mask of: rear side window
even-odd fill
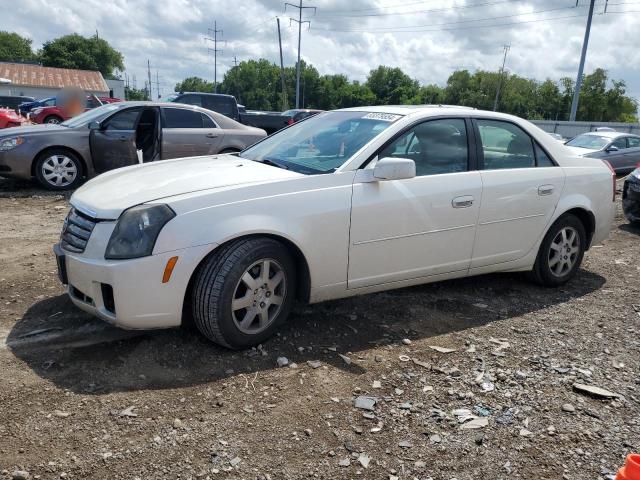
[[[217,126],[209,116],[205,114],[200,114],[202,115],[203,125],[204,128],[217,128]]]
[[[203,99],[203,107],[208,109],[222,114],[228,116],[233,116],[235,113],[235,107],[234,103],[232,99],[228,97],[204,96]]]
[[[535,166],[535,159],[534,146],[531,137],[518,126],[507,122],[484,119],[476,119],[477,124],[480,135],[484,160],[484,170],[497,169],[529,168]]]
[[[536,166],[541,167],[550,167],[555,166],[555,164],[542,148],[535,142]]]
[[[163,108],[165,121],[164,128],[203,128],[203,117],[201,113],[197,111],[184,109],[172,108]]]
[[[629,149],[630,148],[636,148],[640,147],[640,138],[634,137],[627,137]]]
[[[117,113],[108,118],[103,124],[102,128],[106,130],[134,130],[140,113],[140,109],[128,109]]]

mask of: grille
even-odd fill
[[[61,244],[62,248],[68,251],[76,253],[83,253],[96,223],[96,220],[75,210],[73,207],[65,220],[63,230],[61,236]]]

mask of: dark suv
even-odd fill
[[[222,94],[215,94],[195,92],[182,92],[169,95],[160,101],[164,101],[180,103],[199,106],[222,114],[237,121],[240,121],[240,117],[237,103],[234,96]]]

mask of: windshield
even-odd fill
[[[608,144],[610,140],[609,138],[600,136],[592,135],[579,135],[565,144],[568,146],[576,147],[595,150],[599,150]]]
[[[177,93],[173,93],[159,99],[160,102],[174,102],[178,96],[178,94]]]
[[[277,166],[304,174],[318,174],[331,173],[346,162],[361,148],[402,116],[384,113],[349,111],[335,111],[317,115],[281,131],[240,153],[240,157]]]
[[[61,123],[61,125],[71,128],[73,128],[85,125],[92,121],[99,121],[104,115],[108,113],[116,110],[120,108],[117,104],[107,104],[96,108],[89,110],[66,121]]]

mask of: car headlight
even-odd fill
[[[12,149],[24,143],[25,141],[24,137],[17,136],[19,137],[14,137],[1,140],[0,141],[0,151],[7,151]]]
[[[168,206],[163,204],[155,205],[142,205],[130,208],[121,215],[109,240],[105,255],[105,259],[126,259],[137,258],[151,255],[157,238],[161,230],[167,222],[176,216],[175,212]]]

